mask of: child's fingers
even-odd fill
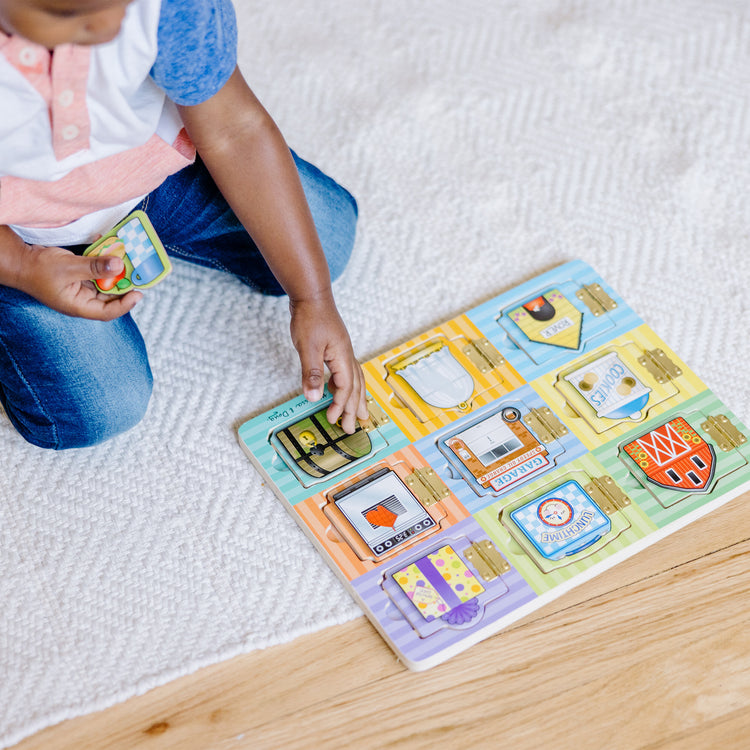
[[[97,320],[108,321],[116,319],[129,312],[142,298],[143,294],[138,291],[131,291],[123,295],[119,296],[112,295],[105,298],[105,295],[98,295],[88,303],[85,317],[89,317]]]
[[[105,278],[111,278],[120,274],[124,268],[124,262],[122,258],[114,255],[106,255],[102,256],[90,256],[82,257],[74,256],[76,263],[73,270],[75,276],[75,280],[82,280]]]
[[[325,380],[324,377],[324,363],[322,352],[306,346],[301,348],[299,352],[302,372],[302,385],[304,394],[308,401],[315,402],[322,398]]]
[[[357,361],[356,365],[359,376],[359,390],[356,396],[356,413],[358,419],[364,421],[369,419],[370,415],[367,406],[367,402],[366,383],[364,373]]]
[[[329,364],[332,374],[329,389],[333,394],[333,402],[329,408],[327,414],[329,421],[333,422],[340,419],[340,423],[345,432],[352,433],[356,430],[358,418],[364,421],[368,418],[365,396],[365,386],[363,374],[358,363],[353,358],[342,363],[334,362]]]
[[[345,366],[343,367],[337,361],[331,361],[328,366],[331,371],[331,377],[329,381],[329,390],[332,395],[332,402],[326,413],[328,420],[332,424],[340,420],[341,426],[348,433],[354,432],[355,426],[351,417],[351,409],[347,414],[347,407],[352,393],[352,379]]]
[[[367,420],[369,416],[366,404],[366,392],[364,376],[359,363],[353,358],[346,366],[347,376],[346,381],[348,385],[341,389],[343,406],[342,411],[342,425],[352,426],[352,431],[356,426],[356,420]]]

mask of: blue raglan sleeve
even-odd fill
[[[157,57],[151,72],[152,77],[174,102],[181,105],[195,105],[207,100],[222,88],[235,68],[237,59],[237,27],[235,14],[231,0],[162,0],[162,4],[158,32],[158,48]]]

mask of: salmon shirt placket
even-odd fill
[[[91,128],[86,101],[86,90],[91,52],[88,48],[67,44],[56,48],[54,52],[21,38],[4,36],[0,43],[0,51],[11,64],[41,96],[48,108],[54,154],[58,161],[88,148]]]

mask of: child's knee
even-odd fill
[[[303,187],[327,261],[332,279],[336,279],[342,273],[348,262],[354,246],[358,209],[356,201],[350,192],[322,172],[316,167],[294,155]]]
[[[56,410],[49,405],[40,413],[29,413],[14,408],[12,404],[6,403],[7,416],[24,439],[38,447],[56,450],[90,447],[103,443],[131,429],[142,420],[146,412],[152,390],[152,380],[150,370],[123,381],[103,385],[97,384],[95,397],[66,399]]]
[[[51,310],[27,295],[0,286],[0,310],[4,322],[0,341],[0,400],[10,421],[28,442],[44,448],[61,449],[91,446],[107,440],[131,428],[141,420],[147,408],[152,388],[152,377],[144,342],[130,315],[106,323],[65,316]]]
[[[358,212],[356,200],[345,188],[337,185],[338,193],[334,208],[337,227],[333,235],[321,240],[327,259],[332,280],[337,279],[343,272],[350,259],[354,245]]]
[[[100,444],[128,431],[141,422],[146,413],[152,391],[153,384],[150,370],[137,377],[133,377],[126,383],[113,384],[105,390],[102,400],[97,403],[90,402],[78,419],[66,425],[65,433],[61,435],[61,443],[58,448],[85,447]]]

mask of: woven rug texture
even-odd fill
[[[236,1],[241,33],[240,60],[245,76],[297,152],[346,185],[359,200],[360,218],[354,257],[334,289],[359,357],[365,360],[557,264],[579,258],[593,265],[744,422],[750,422],[750,346],[747,341],[750,216],[750,11],[744,0],[470,0],[405,3],[392,0]],[[46,452],[25,444],[0,412],[0,746],[8,746],[52,723],[112,705],[200,667],[355,618],[361,612],[241,452],[235,433],[240,423],[299,392],[299,365],[289,339],[287,301],[254,295],[232,277],[179,262],[171,278],[147,294],[134,313],[149,350],[156,385],[147,415],[139,427],[101,447],[60,453]]]

